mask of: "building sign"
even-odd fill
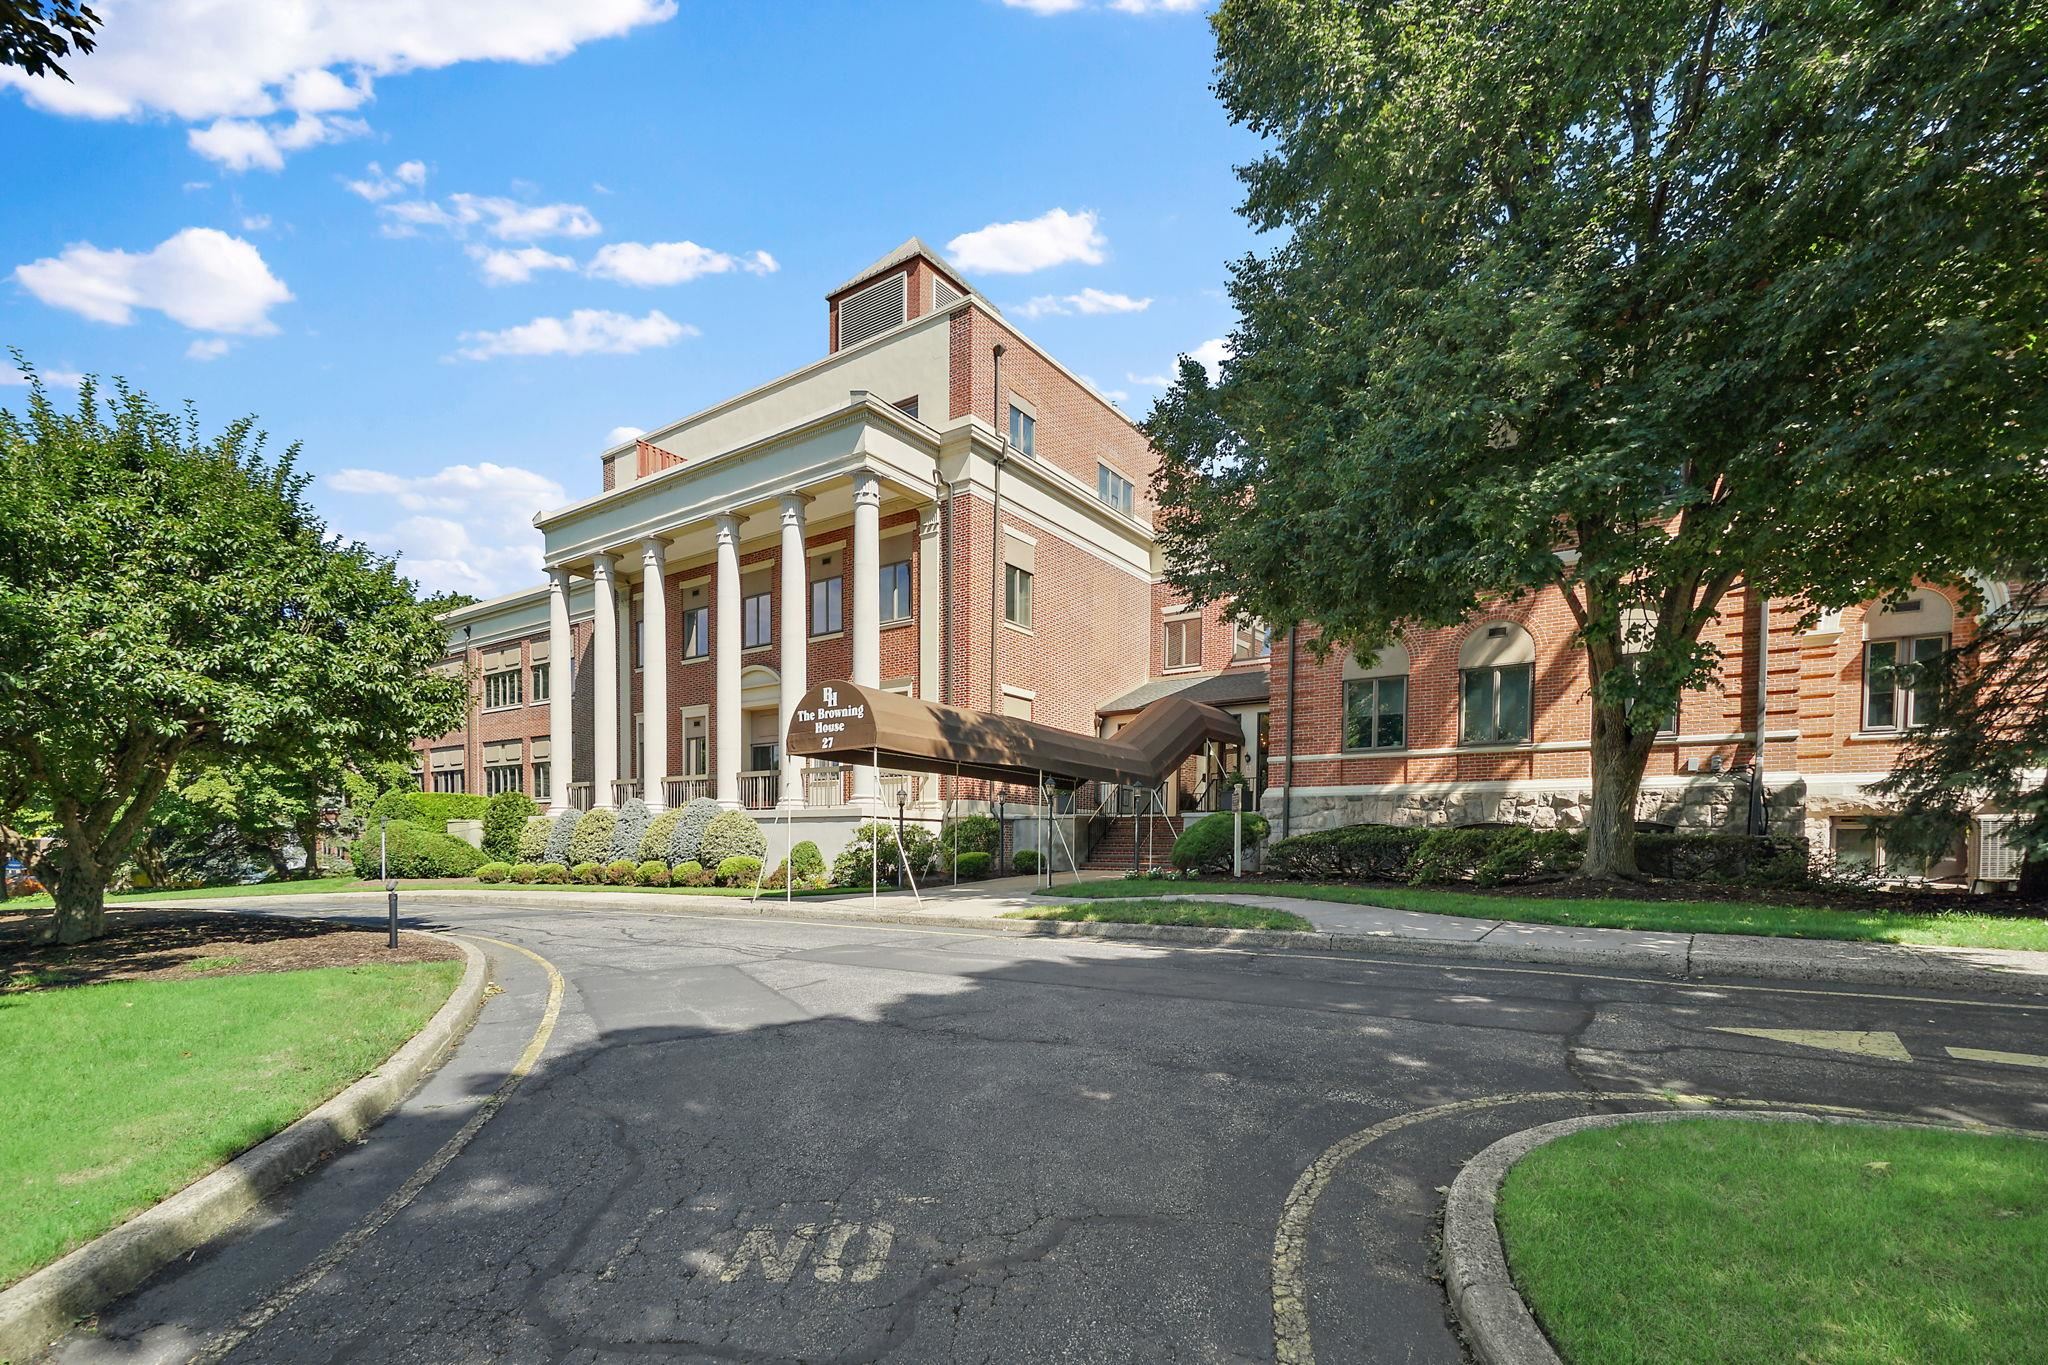
[[[838,686],[828,684],[815,689],[805,697],[794,712],[787,741],[789,750],[796,754],[817,755],[851,747],[867,747],[873,743],[874,728],[866,702],[857,696],[843,696]]]

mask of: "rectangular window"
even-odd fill
[[[532,766],[534,791],[533,796],[537,802],[546,803],[552,799],[551,775],[551,761],[536,761]]]
[[[681,658],[688,659],[707,657],[709,651],[708,606],[697,606],[686,609],[682,614],[682,637]]]
[[[914,395],[908,398],[898,401],[895,405],[908,416],[914,419],[918,418],[920,413],[920,400],[918,395]]]
[[[645,663],[644,653],[645,621],[642,617],[632,620],[632,668],[637,669],[644,669]]]
[[[1462,670],[1461,685],[1462,712],[1461,743],[1471,745],[1528,743],[1531,733],[1532,664],[1521,664]]]
[[[882,565],[880,573],[880,588],[881,594],[880,621],[885,624],[909,620],[912,614],[911,561],[904,560]]]
[[[1198,617],[1166,621],[1164,625],[1164,668],[1169,669],[1200,667],[1203,659],[1202,642],[1202,620]]]
[[[1013,404],[1009,410],[1010,446],[1026,456],[1035,456],[1035,417]]]
[[[519,791],[522,786],[522,776],[519,765],[490,765],[485,767],[486,795],[495,795],[505,792]]]
[[[517,739],[484,744],[482,752],[486,796],[523,790],[523,743]]]
[[[1017,565],[1010,564],[1006,566],[1005,587],[1005,619],[1012,624],[1028,628],[1032,625],[1032,592],[1033,574]]]
[[[810,633],[814,636],[837,634],[842,628],[843,576],[835,575],[828,578],[815,579],[811,584]]]
[[[1241,661],[1271,657],[1271,630],[1265,623],[1255,621],[1248,623],[1239,623],[1234,628],[1232,660]]]
[[[517,706],[522,703],[522,675],[515,669],[487,674],[483,680],[484,697],[483,702],[485,709],[492,709]]]
[[[550,696],[550,663],[535,663],[530,670],[530,698],[532,702],[537,703],[548,701]]]
[[[1134,484],[1106,465],[1098,463],[1098,497],[1104,504],[1127,515],[1133,514],[1135,505]]]
[[[1928,675],[1930,666],[1949,646],[1946,635],[1872,641],[1866,645],[1864,727],[1866,731],[1891,730],[1927,725],[1933,718],[1935,694]]]
[[[431,751],[431,791],[445,793],[459,793],[466,790],[465,750],[460,747],[452,746]]]
[[[1371,679],[1350,679],[1344,683],[1344,748],[1349,751],[1402,748],[1405,744],[1406,676]]]
[[[742,605],[742,648],[751,648],[770,644],[772,639],[772,594],[765,592],[744,598]]]

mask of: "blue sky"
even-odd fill
[[[0,142],[10,150],[10,206],[0,223],[0,338],[53,377],[120,374],[168,404],[191,398],[211,426],[253,411],[277,441],[303,440],[317,500],[338,530],[395,552],[426,586],[492,594],[538,580],[534,508],[591,493],[614,429],[652,427],[819,357],[825,344],[822,294],[913,233],[948,251],[1027,333],[1141,417],[1178,352],[1212,355],[1230,326],[1224,264],[1256,243],[1233,209],[1253,138],[1227,124],[1209,89],[1213,49],[1205,15],[1188,0],[958,0],[710,4],[682,0],[95,0],[105,25],[100,51],[71,59],[72,87],[0,75]]]

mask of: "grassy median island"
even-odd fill
[[[1283,910],[1181,898],[1139,901],[1127,897],[1071,905],[1006,912],[1007,918],[1099,923],[1103,922],[1239,929],[1310,931],[1315,927],[1302,916]]]
[[[288,1124],[372,1070],[407,1041],[446,1000],[462,972],[447,943],[406,934],[393,961],[380,960],[384,935],[304,923],[282,929],[225,916],[111,914],[117,930],[109,939],[69,949],[24,949],[17,938],[0,940],[0,1181],[9,1213],[0,1220],[0,1286],[12,1282],[168,1196]]]
[[[1654,1362],[1943,1362],[1947,1363],[2039,1361],[2048,1314],[2048,1143],[2027,1138],[1853,1125],[1702,1120],[1587,1130],[1539,1148],[1511,1169],[1497,1216],[1513,1277],[1568,1365],[1650,1365]]]
[[[1735,900],[1663,900],[1597,896],[1551,896],[1522,889],[1493,892],[1397,886],[1300,883],[1259,880],[1172,881],[1135,879],[1091,881],[1059,886],[1051,895],[1094,899],[1221,894],[1256,894],[1540,924],[1685,933],[1720,933],[1958,947],[1979,947],[2048,951],[2048,919],[1967,911],[1890,911],[1876,908],[1787,905]]]

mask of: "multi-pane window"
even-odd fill
[[[522,742],[517,740],[484,744],[483,751],[485,794],[494,796],[501,793],[523,790],[523,761]]]
[[[544,736],[532,739],[529,754],[532,779],[532,795],[535,800],[544,804],[552,800],[551,767],[551,738]]]
[[[1010,446],[1026,456],[1035,456],[1035,417],[1014,404],[1009,408]]]
[[[843,577],[838,575],[813,580],[810,586],[811,599],[810,610],[810,633],[815,636],[836,634],[842,630]]]
[[[1232,660],[1241,661],[1270,657],[1272,651],[1270,627],[1261,621],[1239,623],[1234,627]]]
[[[483,704],[486,709],[517,706],[522,704],[522,677],[517,668],[486,674],[483,679]]]
[[[912,612],[911,561],[904,560],[882,565],[880,573],[880,619],[883,624],[911,619]]]
[[[431,766],[431,790],[440,793],[459,793],[465,791],[465,766],[464,751],[460,746],[433,750],[430,756]]]
[[[762,592],[742,599],[742,647],[749,648],[768,645],[772,638],[772,593]]]
[[[1463,669],[1461,673],[1462,721],[1460,735],[1462,744],[1472,745],[1525,743],[1531,738],[1532,665],[1526,663]]]
[[[545,662],[533,664],[530,671],[530,700],[535,703],[548,701],[550,697],[551,665]]]
[[[708,746],[707,721],[705,715],[685,716],[682,750],[682,776],[687,777],[705,777],[708,773]]]
[[[1127,515],[1133,514],[1135,505],[1134,484],[1104,464],[1098,464],[1098,499],[1114,509]]]
[[[1347,680],[1344,685],[1344,749],[1349,750],[1394,749],[1405,747],[1406,676],[1376,678]]]
[[[1864,729],[1873,731],[1909,728],[1928,724],[1933,718],[1935,691],[1931,684],[1930,667],[1949,645],[1946,636],[1924,636],[1873,641],[1866,644]]]
[[[1198,616],[1164,622],[1164,668],[1173,669],[1199,667],[1202,662],[1202,621]]]
[[[708,606],[694,606],[683,610],[681,621],[682,629],[681,658],[688,659],[707,657],[709,649]]]
[[[1019,565],[1011,564],[1005,566],[1005,618],[1009,623],[1027,628],[1032,625],[1032,594],[1033,574]]]

